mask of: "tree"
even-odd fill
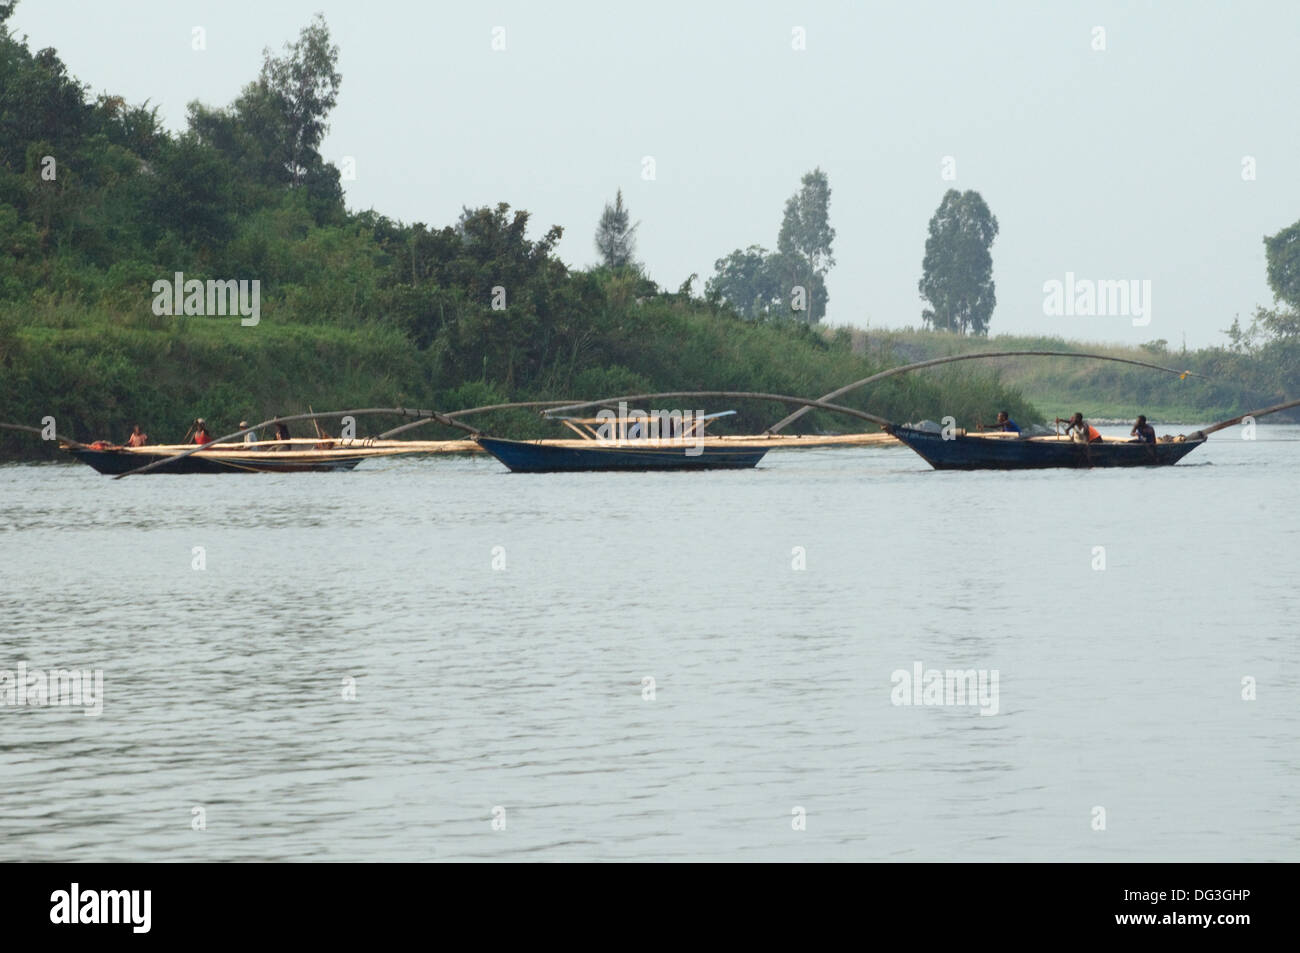
[[[824,293],[824,276],[835,263],[832,250],[836,232],[829,224],[829,205],[831,192],[827,176],[819,167],[801,177],[801,190],[787,200],[777,243],[778,252],[787,259],[779,270],[796,277],[801,270],[808,280],[795,283],[804,285],[813,299],[806,312],[810,323],[818,321],[825,315],[827,299]]]
[[[782,290],[779,277],[769,266],[771,254],[761,246],[751,245],[746,249],[733,251],[730,255],[715,262],[715,274],[706,284],[706,296],[725,302],[743,317],[754,319],[764,314],[780,300]]]
[[[743,316],[751,319],[784,314],[813,324],[825,316],[828,299],[824,276],[835,263],[832,251],[835,231],[829,224],[830,187],[826,174],[818,168],[803,176],[800,190],[787,199],[776,252],[770,252],[756,244],[715,261],[715,276],[706,283],[706,294],[710,299],[724,301]]]
[[[144,180],[147,191],[146,204],[149,218],[144,230],[150,238],[163,231],[171,231],[196,247],[220,245],[233,235],[234,219],[231,211],[233,178],[229,165],[221,154],[200,142],[192,135],[182,135],[165,142],[154,165],[154,173]]]
[[[767,273],[778,289],[777,295],[778,299],[771,312],[808,323],[817,323],[825,316],[828,299],[824,276],[824,269],[810,268],[810,262],[795,251],[779,251],[769,256],[765,266]]]
[[[924,324],[935,329],[986,335],[990,319],[996,304],[990,248],[998,233],[998,222],[978,192],[948,190],[930,223],[923,264],[923,274],[918,285],[921,297],[931,305],[922,312]]]
[[[27,144],[36,141],[47,142],[64,156],[76,149],[84,136],[94,132],[94,109],[86,100],[86,86],[71,76],[54,49],[45,48],[32,55],[24,44],[12,38],[0,18],[0,164],[21,170]],[[11,6],[0,10],[6,17],[13,11]]]
[[[330,33],[322,15],[317,14],[311,23],[301,31],[299,42],[286,44],[286,56],[277,59],[266,49],[260,80],[279,100],[290,137],[288,144],[288,166],[295,185],[300,184],[309,169],[320,163],[319,147],[328,128],[324,119],[336,104],[341,76],[336,70],[339,48],[330,44]]]
[[[333,191],[318,150],[328,126],[324,119],[336,104],[341,76],[336,70],[338,47],[330,44],[329,28],[319,14],[301,31],[299,41],[285,45],[285,56],[275,57],[269,48],[264,50],[264,61],[258,79],[247,85],[229,109],[210,109],[196,102],[189,105],[189,127],[204,142],[222,151],[249,176],[261,184],[298,186],[323,180],[327,192]]]
[[[807,280],[793,282],[805,287],[810,298],[804,313],[810,323],[818,321],[825,315],[828,298],[824,290],[825,273],[836,264],[831,250],[836,231],[829,225],[830,188],[828,178],[819,167],[802,177],[800,190],[787,201],[778,238],[778,251],[785,259],[779,270],[796,277],[801,271]]]
[[[624,205],[620,188],[614,204],[606,203],[595,234],[595,245],[604,265],[611,268],[619,268],[637,265],[634,259],[635,247],[635,233],[640,224],[631,225],[629,212]]]
[[[1276,298],[1294,310],[1300,311],[1300,221],[1274,235],[1265,237],[1268,282]]]

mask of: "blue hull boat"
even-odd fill
[[[766,453],[766,449],[707,447],[697,449],[692,446],[628,446],[602,445],[594,441],[586,441],[590,446],[561,446],[480,436],[475,438],[479,445],[514,472],[629,471],[654,471],[720,469],[746,469],[755,467]]]
[[[235,454],[227,451],[193,455],[169,463],[151,472],[173,474],[215,474],[261,472],[323,472],[352,470],[362,460],[362,456],[352,456],[336,451],[314,455],[282,456],[273,452]],[[132,453],[123,450],[71,448],[67,451],[100,473],[110,475],[123,474],[173,455],[173,450],[156,454]]]
[[[1152,444],[1136,442],[1106,440],[1090,443],[1080,443],[1056,437],[1012,438],[985,436],[953,435],[945,439],[941,433],[896,426],[887,429],[898,439],[917,453],[936,469],[993,470],[1061,468],[1142,467],[1172,465],[1204,443],[1206,438],[1198,433],[1188,438]]]

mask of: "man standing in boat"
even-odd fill
[[[1063,421],[1060,417],[1055,420],[1056,424],[1066,423],[1065,434],[1070,437],[1072,441],[1089,443],[1102,441],[1102,435],[1084,420],[1081,413],[1077,412],[1067,421]]]
[[[212,442],[213,439],[207,429],[205,420],[202,417],[195,420],[192,443],[202,445]]]
[[[1129,436],[1136,437],[1138,441],[1150,444],[1156,443],[1156,434],[1153,427],[1147,423],[1146,415],[1139,415]]]
[[[132,430],[132,432],[128,438],[125,446],[132,447],[137,447],[146,446],[149,437],[143,433],[139,424],[134,424]]]

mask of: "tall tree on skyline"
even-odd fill
[[[624,204],[620,187],[613,204],[606,203],[595,234],[595,245],[604,265],[611,268],[620,268],[635,265],[635,233],[640,224],[632,225],[630,221],[630,213]]]
[[[921,313],[925,326],[938,330],[987,335],[989,322],[996,304],[990,248],[998,233],[999,225],[981,195],[972,189],[963,193],[950,189],[945,194],[938,209],[930,221],[923,263],[923,273],[918,285],[921,297],[931,305]]]

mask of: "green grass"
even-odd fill
[[[914,329],[875,331],[851,330],[854,350],[883,359],[918,361],[946,355],[1003,350],[1053,350],[1094,353],[1152,363],[1179,370],[1192,370],[1207,377],[1182,378],[1143,367],[1085,359],[1042,357],[1000,358],[978,363],[999,369],[1003,383],[1017,390],[1048,419],[1079,411],[1089,418],[1131,419],[1141,413],[1160,423],[1201,423],[1225,418],[1282,399],[1281,394],[1300,392],[1300,382],[1294,382],[1296,369],[1284,370],[1280,386],[1267,358],[1216,349],[1185,352],[1156,351],[1104,342],[1069,341],[1056,337],[1005,335],[977,338]],[[950,375],[953,366],[943,366],[919,373],[927,375]]]

